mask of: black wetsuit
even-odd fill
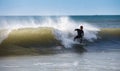
[[[79,38],[81,43],[82,43],[83,38],[84,34],[84,31],[80,29],[75,29],[76,32],[77,30],[77,36],[74,37],[74,41]]]

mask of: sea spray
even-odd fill
[[[77,43],[79,42],[73,41],[73,39],[77,34],[76,35],[76,31],[74,31],[75,28],[79,28],[80,25],[83,25],[85,34],[84,39],[88,40],[89,41],[94,41],[92,40],[97,39],[97,35],[96,35],[99,30],[99,28],[93,27],[95,26],[88,24],[90,23],[82,22],[76,22],[74,21],[70,18],[65,16],[59,17],[28,17],[30,16],[26,17],[21,17],[17,16],[19,17],[5,17],[1,19],[0,17],[0,24],[2,29],[11,29],[6,32],[3,33],[6,33],[4,38],[3,39],[3,34],[0,34],[1,35],[0,39],[1,43],[4,39],[6,39],[9,34],[9,32],[13,30],[14,29],[18,30],[16,29],[26,28],[31,28],[46,27],[50,27],[54,28],[53,34],[55,35],[56,39],[61,41],[62,45],[67,48],[72,47],[72,45]],[[47,43],[46,44],[47,46]]]
[[[12,30],[0,30],[0,43],[1,45],[2,41],[6,39],[11,31]]]
[[[68,48],[72,46],[72,45],[76,43],[73,41],[73,37],[71,37],[70,38],[69,33],[66,33],[56,29],[55,31],[54,29],[54,33],[56,37],[56,39],[60,41],[64,47]]]
[[[92,25],[85,23],[80,24],[83,25],[84,25],[84,34],[85,32],[84,39],[85,39],[91,42],[92,42],[98,38],[98,36],[97,35],[100,30],[99,28]]]

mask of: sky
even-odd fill
[[[120,15],[120,0],[0,0],[0,15],[6,15],[4,16],[9,15]]]

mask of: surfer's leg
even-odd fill
[[[80,38],[80,43],[84,42],[83,41],[83,38],[81,36]]]
[[[80,43],[82,43],[82,38],[80,38]]]
[[[74,39],[74,41],[79,37],[77,36],[75,36]]]
[[[76,37],[74,37],[74,42],[76,39]]]

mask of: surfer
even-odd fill
[[[83,30],[83,26],[80,26],[80,29],[75,29],[76,32],[77,30],[77,36],[74,37],[74,42],[76,39],[80,39],[80,43],[84,42],[83,41],[84,31]]]

